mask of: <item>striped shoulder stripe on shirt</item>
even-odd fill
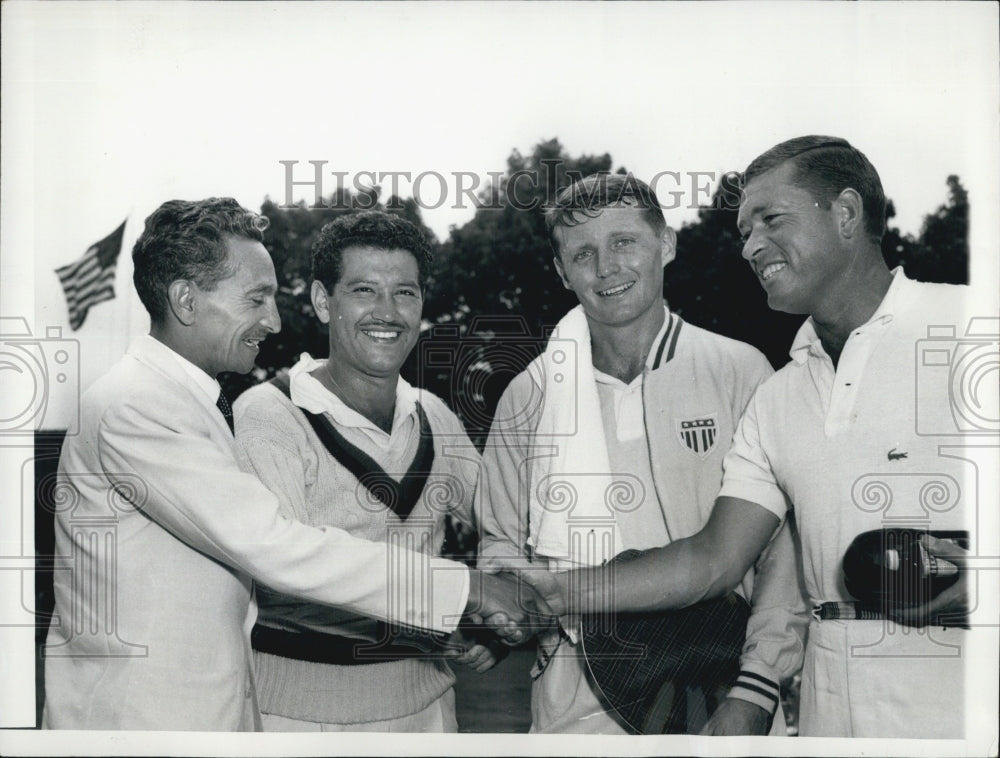
[[[675,314],[669,314],[670,321],[666,330],[658,345],[652,368],[654,370],[660,367],[672,359],[676,350],[676,346],[683,322],[681,318]]]

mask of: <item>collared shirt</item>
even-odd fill
[[[645,372],[639,374],[627,384],[615,377],[600,371],[595,366],[594,375],[602,405],[609,401],[613,404],[616,423],[616,437],[619,442],[626,442],[644,437],[645,433],[642,394],[642,386]],[[651,370],[654,366],[657,357],[655,347],[660,345],[666,333],[671,327],[672,316],[664,304],[665,318],[660,330],[652,341],[645,362],[645,370]]]
[[[325,361],[312,358],[308,353],[303,353],[299,360],[289,371],[292,403],[314,414],[328,413],[337,425],[357,429],[382,450],[387,451],[395,445],[397,441],[408,436],[412,426],[418,423],[415,411],[418,392],[400,376],[397,381],[394,415],[391,431],[387,433],[369,419],[348,406],[343,400],[324,386],[321,382],[311,375],[311,371],[324,368]]]
[[[136,338],[136,342],[142,341],[146,343],[145,347],[172,357],[184,371],[189,380],[188,386],[201,392],[208,398],[213,405],[217,403],[221,389],[219,382],[204,371],[162,342],[151,335],[147,334]]]
[[[918,358],[925,342],[942,342],[927,337],[939,325],[962,325],[964,290],[953,286],[910,281],[897,268],[892,284],[871,319],[851,333],[835,371],[810,322],[802,326],[792,348],[793,360],[760,387],[744,413],[724,463],[725,473],[720,495],[755,502],[783,519],[789,507],[794,507],[803,548],[806,587],[813,603],[851,600],[841,581],[841,559],[854,536],[890,524],[949,529],[964,529],[964,514],[970,506],[962,494],[970,489],[961,483],[967,474],[958,458],[940,454],[941,438],[921,430],[914,417],[947,418],[949,382],[925,379],[929,367]],[[931,431],[945,425],[940,420]]]
[[[790,350],[791,359],[800,366],[812,358],[809,368],[819,394],[828,404],[825,421],[825,433],[829,437],[846,431],[857,418],[855,410],[863,374],[871,356],[886,329],[892,322],[900,304],[901,282],[905,281],[901,266],[893,270],[893,279],[881,303],[868,321],[853,330],[844,346],[835,369],[817,334],[814,321],[811,316],[800,328]]]

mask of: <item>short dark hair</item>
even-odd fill
[[[201,288],[210,291],[223,279],[235,274],[235,262],[228,260],[226,237],[231,236],[263,241],[263,233],[270,222],[267,218],[240,206],[233,198],[213,198],[197,201],[170,200],[164,203],[145,220],[144,230],[134,245],[132,255],[134,267],[133,280],[135,288],[153,323],[162,323],[166,316],[168,307],[168,289],[171,283],[180,279],[192,280]]]
[[[403,250],[411,253],[417,261],[419,285],[423,288],[433,259],[427,238],[415,224],[400,216],[380,211],[364,211],[342,215],[323,227],[312,248],[312,278],[321,282],[329,293],[340,279],[342,274],[342,255],[344,250],[352,246],[369,247],[386,251]]]
[[[742,175],[742,187],[746,186],[751,180],[789,161],[794,165],[794,182],[809,192],[816,201],[829,205],[846,188],[853,188],[862,197],[866,232],[877,241],[882,239],[886,228],[886,202],[881,180],[875,168],[863,153],[852,146],[844,139],[819,135],[809,135],[788,140],[773,147],[753,160]]]
[[[545,208],[545,221],[551,246],[558,256],[559,250],[554,230],[559,227],[570,227],[583,223],[580,217],[595,218],[605,209],[611,207],[634,207],[643,209],[644,218],[657,235],[662,235],[667,226],[660,203],[651,187],[631,174],[596,173],[578,180],[559,192],[554,202]]]

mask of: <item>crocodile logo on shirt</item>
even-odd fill
[[[896,446],[887,452],[887,457],[890,462],[908,458],[908,452],[896,452]]]
[[[699,456],[704,457],[711,451],[716,442],[718,434],[716,419],[717,414],[711,414],[710,416],[699,418],[683,420],[677,420],[676,425],[677,433],[681,444]]]

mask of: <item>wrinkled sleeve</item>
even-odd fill
[[[141,479],[143,488],[131,501],[149,517],[191,547],[243,572],[280,592],[339,607],[363,615],[441,631],[452,631],[460,618],[468,593],[468,572],[461,564],[432,557],[426,571],[404,571],[400,577],[390,577],[386,565],[423,566],[415,553],[359,539],[340,529],[308,526],[283,514],[278,498],[254,476],[240,470],[235,455],[212,439],[206,423],[167,404],[138,403],[127,399],[104,412],[98,437],[99,453],[106,476],[114,483],[116,475]],[[405,592],[396,583],[405,582]]]
[[[724,474],[720,497],[732,497],[756,503],[775,514],[782,521],[787,511],[786,497],[778,485],[766,452],[762,446],[759,419],[762,392],[758,391],[753,397],[740,418],[732,444],[723,461]]]
[[[310,480],[314,481],[317,461],[314,453],[302,439],[289,406],[279,394],[254,391],[243,395],[234,405],[235,433],[240,468],[258,478],[278,499],[280,513],[287,518],[307,523],[307,491]],[[306,630],[368,638],[376,634],[375,620],[355,615],[344,609],[306,601],[301,598],[281,593],[258,581],[255,586],[258,609],[258,621],[268,626],[299,631]]]
[[[525,372],[515,378],[501,397],[483,454],[476,505],[480,528],[478,567],[488,571],[524,566],[531,557],[528,545],[529,527],[527,491],[530,439],[538,415],[531,413],[530,403],[539,396],[530,377]]]
[[[802,668],[809,617],[802,576],[799,542],[793,518],[790,514],[755,564],[750,618],[747,627],[746,639],[740,659],[741,669],[739,676],[729,695],[755,703],[773,714],[780,701],[780,684],[795,675]]]

